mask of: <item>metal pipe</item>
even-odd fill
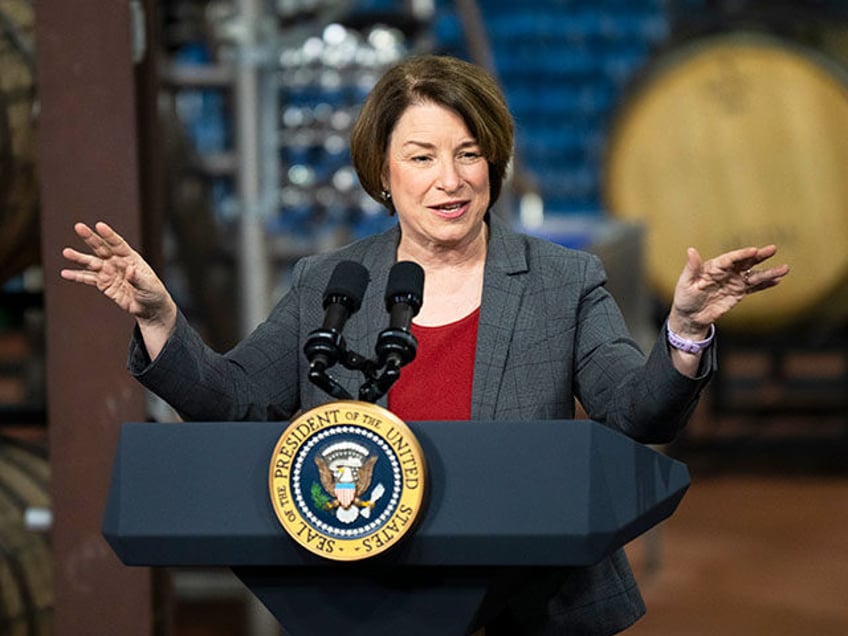
[[[262,14],[263,4],[262,0],[238,0],[238,16],[242,29],[236,50],[235,105],[235,133],[238,158],[237,187],[240,202],[239,243],[238,253],[240,301],[240,328],[243,336],[248,333],[266,317],[268,311],[269,285],[268,263],[263,226],[263,202],[261,185],[260,152],[260,56],[258,52],[258,27]]]

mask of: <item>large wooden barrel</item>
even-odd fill
[[[34,18],[31,0],[0,0],[0,283],[39,261],[39,231],[37,201],[36,156],[36,96],[34,72]]]
[[[35,532],[25,525],[25,512],[29,509],[49,509],[48,480],[49,466],[45,457],[16,441],[0,436],[0,633],[10,636],[48,636],[51,632],[51,613],[53,605],[52,568],[51,552],[46,535]]]
[[[774,330],[816,321],[841,322],[848,312],[848,123],[848,87],[843,67],[824,53],[768,35],[736,32],[702,37],[660,55],[632,90],[611,127],[605,165],[604,196],[609,210],[615,217],[642,222],[646,229],[646,268],[652,288],[667,302],[671,297],[689,245],[695,246],[705,258],[743,245],[777,243],[781,251],[775,263],[788,262],[793,271],[779,288],[747,299],[721,322],[737,330]]]

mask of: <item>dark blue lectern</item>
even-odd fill
[[[291,540],[277,520],[268,493],[268,472],[273,449],[285,426],[279,423],[241,423],[125,424],[122,428],[104,524],[104,535],[123,564],[157,566],[228,566],[257,595],[292,636],[323,634],[464,635],[498,611],[505,594],[524,577],[541,575],[547,569],[593,564],[674,513],[690,482],[687,466],[596,423],[576,420],[521,422],[413,422],[409,424],[422,446],[429,472],[428,498],[424,515],[414,533],[390,551],[371,560],[349,563],[329,562],[302,549]]]

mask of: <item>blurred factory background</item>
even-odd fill
[[[268,635],[278,633],[273,621],[225,570],[148,571],[122,567],[101,540],[99,528],[119,423],[174,417],[125,376],[124,357],[131,324],[95,296],[59,282],[60,247],[73,243],[72,221],[109,220],[155,264],[185,312],[216,348],[226,349],[258,322],[287,287],[290,267],[299,257],[379,231],[395,221],[361,192],[348,157],[347,136],[359,105],[383,69],[410,53],[443,51],[489,67],[501,81],[517,123],[517,155],[510,184],[496,212],[530,233],[600,254],[610,273],[610,285],[638,339],[651,342],[690,244],[707,256],[742,244],[775,242],[794,271],[777,292],[747,302],[720,330],[720,369],[688,431],[665,451],[689,463],[695,482],[674,518],[629,548],[648,603],[649,614],[633,634],[848,634],[848,443],[848,4],[839,0],[265,0],[129,0],[123,3],[0,1],[0,634],[79,634]]]

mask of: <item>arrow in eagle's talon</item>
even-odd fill
[[[385,491],[384,487],[381,482],[373,489],[370,501],[363,502],[365,507],[361,511],[362,516],[366,518],[366,519],[370,517],[370,513],[377,501],[381,498]]]

